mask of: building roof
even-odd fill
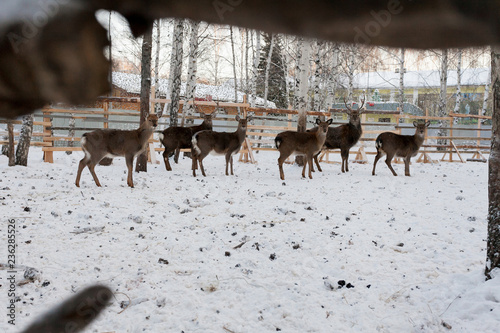
[[[196,85],[195,98],[204,98],[210,95],[213,100],[232,102],[234,102],[234,87],[229,84],[225,84],[218,86],[197,83]],[[112,83],[116,86],[128,92],[138,94],[140,93],[141,79],[140,75],[136,74],[117,72],[113,72]],[[168,84],[168,79],[159,79],[158,87],[160,94],[165,96],[167,94]],[[238,90],[237,94],[238,100],[237,102],[243,102],[244,93]],[[260,97],[256,97],[256,104],[260,106],[264,105],[264,99]],[[185,96],[186,83],[181,83],[181,96]],[[276,108],[275,102],[268,101],[267,105],[271,108]]]
[[[353,84],[356,89],[395,89],[399,87],[400,73],[388,72],[368,72],[355,74]],[[407,71],[404,76],[404,84],[405,88],[427,88],[440,86],[440,71]],[[461,76],[461,85],[465,86],[468,85],[476,86],[485,85],[490,77],[490,73],[489,68],[467,68],[462,71]],[[448,70],[447,86],[457,86],[457,70]],[[345,77],[341,80],[345,85],[348,81]]]

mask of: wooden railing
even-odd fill
[[[485,161],[484,153],[488,153],[490,148],[490,137],[482,137],[481,133],[490,130],[482,127],[482,121],[492,117],[457,114],[451,114],[447,117],[418,116],[401,114],[397,111],[369,111],[362,114],[363,135],[357,145],[352,149],[356,162],[366,163],[368,154],[375,154],[373,141],[379,133],[390,131],[401,134],[404,128],[414,127],[410,124],[416,120],[431,121],[430,131],[441,128],[447,131],[446,136],[427,136],[417,162],[433,162],[428,154],[438,152],[443,154],[441,161],[455,162],[454,161],[466,162],[461,154],[468,153],[474,154],[469,160],[478,161]],[[130,128],[137,128],[139,121],[139,111],[133,110],[113,109],[125,103],[140,103],[138,98],[106,98],[98,99],[100,108],[78,109],[58,107],[45,108],[35,114],[34,126],[41,129],[33,132],[32,146],[41,146],[44,153],[44,161],[53,163],[55,151],[81,151],[79,144],[81,133],[100,128],[117,128],[126,124]],[[240,153],[240,162],[255,162],[254,151],[275,150],[274,137],[281,131],[297,129],[297,110],[253,108],[247,103],[219,103],[208,101],[195,101],[196,104],[203,113],[213,112],[217,108],[226,110],[225,114],[216,116],[213,130],[237,128],[233,115],[239,111],[245,116],[249,113],[254,115],[255,121],[248,126],[247,137]],[[327,112],[307,111],[307,122],[312,124],[317,116],[334,117],[334,126],[346,123],[348,119],[341,109],[331,109]],[[457,136],[455,120],[464,117],[477,120],[477,127],[458,128],[462,131],[471,131],[471,136]],[[156,153],[163,150],[155,136],[150,140],[149,149],[151,161],[157,162]],[[372,117],[378,115],[389,115],[392,122],[367,122],[367,114]],[[332,162],[330,154],[338,154],[338,151],[324,151],[320,158],[325,162]],[[57,125],[58,119],[66,120],[73,119],[77,122],[74,129],[65,124]],[[163,115],[160,126],[166,126],[166,119],[170,115]],[[166,103],[170,101],[163,99],[153,99],[152,102]],[[71,130],[80,133],[73,136],[66,134]],[[197,115],[189,118],[200,119]],[[446,124],[443,128],[438,122]],[[221,119],[225,120],[224,124],[220,124]],[[459,144],[460,140],[467,142]],[[14,121],[16,125],[21,121]],[[454,159],[455,154],[459,160]]]

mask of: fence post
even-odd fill
[[[49,123],[49,126],[46,124],[43,125],[43,142],[50,142],[50,146],[47,147],[54,147],[54,141],[49,139],[52,137],[52,133],[51,128],[53,126],[51,117],[45,117],[50,114],[50,113],[44,110],[43,113],[44,117],[43,118],[43,122],[45,123]],[[53,163],[53,151],[44,151],[44,162],[51,163]]]

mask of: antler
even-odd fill
[[[344,103],[348,111],[351,112],[352,110],[352,108],[347,105],[347,100],[346,102],[345,96],[343,97]]]
[[[364,112],[360,110],[363,108],[363,107],[365,103],[366,98],[366,94],[365,96],[362,100],[362,104],[361,105],[358,109],[359,113],[360,113]]]

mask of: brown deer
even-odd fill
[[[238,153],[246,136],[247,124],[252,118],[252,116],[247,116],[247,118],[241,118],[237,115],[235,118],[238,122],[238,129],[234,132],[217,132],[209,130],[201,131],[193,135],[191,152],[192,156],[192,164],[193,176],[196,176],[195,170],[197,167],[197,163],[199,162],[201,171],[204,177],[206,176],[202,161],[211,152],[214,154],[225,155],[226,165],[225,174],[228,175],[228,166],[230,163],[231,175],[234,175],[233,170],[233,160],[232,155]]]
[[[305,132],[285,131],[278,134],[275,139],[276,146],[280,153],[278,160],[280,175],[281,180],[285,180],[283,169],[283,162],[293,153],[300,155],[305,155],[305,160],[302,172],[302,177],[305,177],[306,164],[309,164],[309,178],[312,179],[312,175],[311,171],[313,166],[312,163],[313,156],[317,154],[322,148],[325,142],[328,130],[328,126],[333,122],[332,118],[327,121],[322,121],[318,118],[316,120],[317,128],[315,131]]]
[[[349,123],[334,127],[329,127],[324,146],[325,149],[336,149],[340,148],[342,161],[341,171],[344,173],[349,171],[348,165],[349,151],[359,140],[362,134],[362,130],[360,116],[364,111],[363,108],[365,100],[364,98],[360,107],[356,110],[354,110],[348,106],[344,97],[344,103],[346,107],[345,113],[349,116]],[[318,161],[318,157],[321,151],[314,156],[314,160],[319,172],[322,170]],[[318,128],[315,127],[307,131],[314,131]]]
[[[79,187],[80,178],[83,169],[87,166],[97,186],[100,187],[101,185],[95,173],[94,168],[96,164],[105,157],[113,157],[124,156],[128,170],[128,174],[127,183],[130,187],[134,187],[132,176],[132,167],[134,158],[139,155],[146,149],[147,143],[158,123],[158,117],[154,114],[150,114],[137,130],[100,129],[90,132],[84,134],[81,141],[82,149],[85,154],[84,158],[80,161],[75,184]]]
[[[400,157],[404,158],[405,166],[405,176],[410,176],[409,166],[411,157],[416,156],[425,138],[425,130],[430,125],[430,121],[423,123],[417,123],[416,120],[413,124],[416,128],[415,135],[401,135],[390,132],[381,133],[376,140],[377,155],[375,157],[372,175],[375,175],[375,170],[377,162],[383,155],[387,155],[385,162],[395,177],[397,175],[392,166],[391,162],[394,156]]]
[[[167,171],[173,171],[169,162],[169,155],[174,151],[176,151],[174,159],[174,163],[178,163],[179,150],[185,148],[192,148],[192,138],[195,133],[204,130],[212,130],[212,120],[216,115],[215,111],[210,114],[202,114],[203,121],[200,125],[188,127],[169,127],[159,134],[160,141],[165,146],[165,150],[163,154],[165,165]]]

